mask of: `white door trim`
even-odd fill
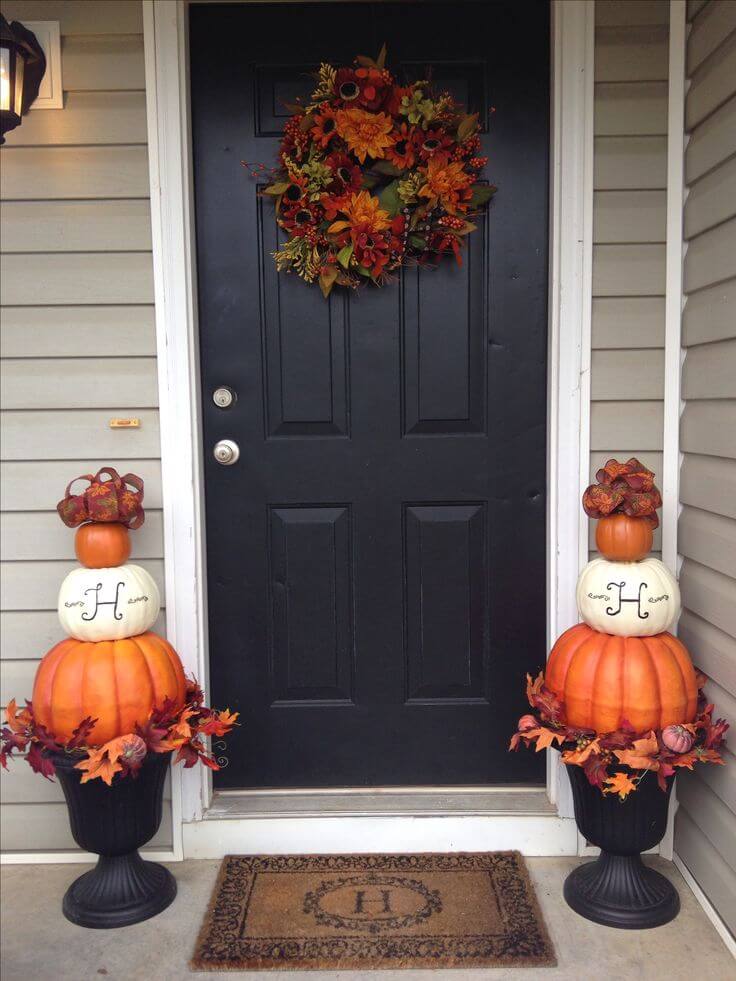
[[[151,203],[161,436],[167,633],[186,666],[206,687],[208,678],[202,460],[189,109],[188,99],[187,0],[143,0]],[[592,231],[593,77],[594,0],[552,0],[552,71],[549,338],[548,541],[548,641],[576,621],[575,584],[581,564],[587,560],[587,525],[578,502],[588,475]],[[202,822],[200,827],[188,827],[186,837],[203,855],[202,835],[224,842],[226,835],[214,826],[230,822],[202,821],[213,794],[208,772],[175,768],[174,847],[184,849],[181,823]],[[547,789],[563,818],[571,815],[567,782],[559,781],[557,759],[549,759]],[[409,818],[374,818],[350,819],[357,836],[352,845],[341,835],[342,847],[349,850],[363,845],[365,830],[380,821],[413,821]],[[312,823],[332,830],[309,835],[311,850],[331,850],[338,817]],[[468,840],[462,828],[478,818],[442,817],[442,838]],[[519,847],[530,853],[544,854],[544,839],[533,840],[519,828]],[[560,818],[538,818],[540,829]],[[565,850],[574,837],[564,832]],[[283,820],[278,823],[280,836],[286,829]],[[249,839],[256,828],[249,822]],[[551,842],[551,853],[561,853]]]

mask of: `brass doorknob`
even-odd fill
[[[218,463],[224,466],[229,466],[237,462],[239,458],[240,452],[238,445],[235,441],[228,439],[224,439],[217,442],[213,449],[213,456]]]

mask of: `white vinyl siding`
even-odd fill
[[[10,20],[60,20],[62,40],[63,110],[32,110],[3,146],[0,185],[2,200],[0,297],[2,320],[0,377],[3,417],[0,535],[2,540],[0,703],[29,697],[39,657],[63,636],[54,610],[62,577],[74,566],[73,532],[63,526],[54,509],[69,479],[110,463],[122,472],[134,471],[146,479],[147,522],[133,537],[133,559],[148,569],[163,590],[163,548],[151,242],[141,2],[132,0],[89,3],[83,0],[3,0],[2,13]],[[60,787],[33,774],[20,761],[0,776],[2,848],[8,851],[52,851],[74,849]],[[164,821],[154,844],[161,848],[172,842],[170,792],[167,788]],[[111,430],[111,417],[140,417],[140,430]],[[164,631],[163,614],[155,628]]]
[[[681,449],[683,453],[680,496],[682,507],[678,532],[683,610],[678,631],[701,669],[711,678],[705,690],[720,714],[734,721],[736,704],[736,4],[730,0],[711,0],[687,5],[691,25],[687,45],[687,64],[690,81],[686,104],[686,126],[689,138],[685,163],[688,192],[683,216],[687,248],[685,259],[682,392]],[[678,778],[679,809],[675,820],[675,849],[731,931],[736,932],[736,758],[728,751],[725,767],[704,767]]]
[[[594,134],[594,194],[591,387],[591,476],[610,456],[625,459],[633,455],[661,475],[663,431],[668,55],[669,3],[665,0],[601,0],[596,4]],[[653,548],[660,550],[661,534],[658,530]]]

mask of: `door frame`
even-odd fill
[[[196,274],[190,120],[187,0],[143,0],[143,9],[162,479],[167,637],[180,654],[186,670],[208,688],[207,599]],[[549,273],[547,512],[547,644],[576,621],[575,584],[588,555],[587,522],[579,503],[589,470],[590,365],[592,253],[594,0],[551,0],[550,254]],[[173,767],[172,779],[174,848],[178,858],[184,854],[184,823],[215,824],[204,820],[212,802],[212,781],[209,769]],[[568,783],[559,779],[558,754],[547,753],[547,793],[560,818],[571,819],[572,811]],[[538,854],[559,853],[567,844],[544,849],[519,830],[520,842],[504,844]],[[451,824],[479,820],[470,814],[441,818]],[[517,818],[505,818],[510,827],[522,825]],[[323,848],[333,851],[327,831]],[[325,827],[334,827],[334,816]]]

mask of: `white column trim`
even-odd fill
[[[186,16],[187,0],[143,0],[149,151],[162,458],[167,630],[187,669],[207,685],[206,596],[198,348],[196,314],[196,276],[193,232]],[[579,501],[588,476],[593,167],[593,76],[594,0],[552,0],[552,133],[550,222],[548,528],[548,642],[576,621],[575,585],[580,566],[587,558],[587,526]],[[212,794],[208,772],[174,770],[175,849],[183,849],[181,823],[201,821]],[[548,766],[548,791],[564,816],[572,814],[567,782],[558,782],[559,768],[556,761]]]

